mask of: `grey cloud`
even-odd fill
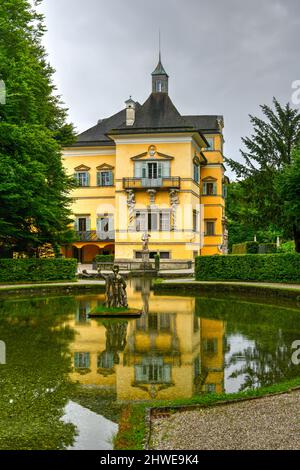
[[[224,114],[225,123],[226,155],[239,160],[240,137],[250,133],[248,113],[259,114],[259,104],[270,103],[274,95],[284,103],[291,99],[291,82],[300,78],[299,61],[299,48],[300,0],[254,0],[250,2],[238,0],[151,0],[116,0],[110,1],[94,0],[45,0],[41,9],[45,13],[48,32],[45,38],[45,45],[49,53],[49,59],[57,71],[55,77],[58,89],[69,109],[70,118],[81,131],[91,126],[100,118],[107,117],[122,108],[125,100],[130,94],[142,103],[150,93],[151,79],[150,75],[157,63],[158,47],[158,29],[162,30],[162,43],[163,63],[170,76],[170,95],[181,114]]]

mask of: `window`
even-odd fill
[[[171,176],[170,175],[170,161],[159,161],[161,162],[153,161],[148,162],[146,161],[143,162],[139,161],[135,163],[134,170],[134,174],[136,178],[157,179]]]
[[[170,252],[164,251],[163,251],[159,253],[161,259],[170,259]],[[135,258],[137,259],[141,259],[142,257],[142,251],[136,251],[135,254]],[[149,252],[149,257],[150,259],[154,259],[156,254],[157,254],[157,251],[153,251]]]
[[[88,320],[88,315],[91,309],[89,303],[85,301],[79,301],[79,304],[76,311],[76,323],[86,323]]]
[[[170,231],[171,222],[170,217],[170,213],[169,209],[164,211],[137,211],[135,214],[135,227],[136,231]]]
[[[196,232],[198,231],[198,212],[195,210],[193,210],[193,231]]]
[[[206,137],[207,143],[208,141],[209,146],[204,149],[206,151],[211,151],[215,150],[214,145],[214,137]]]
[[[171,378],[171,364],[165,364],[162,358],[152,357],[154,358],[143,358],[141,364],[135,365],[135,378],[137,382],[146,383],[171,383],[172,379]]]
[[[109,170],[107,171],[101,171],[97,172],[97,185],[100,186],[112,186],[113,184],[113,172]]]
[[[205,224],[206,228],[205,233],[206,236],[211,236],[215,235],[215,221],[206,221]]]
[[[159,79],[157,82],[156,80],[156,92],[162,92],[162,83]]]
[[[228,193],[227,189],[227,185],[223,184],[222,189],[222,194],[224,199],[228,198],[227,197],[227,191]]]
[[[208,393],[215,393],[216,389],[216,384],[215,384],[209,383],[211,384],[205,384],[205,391]]]
[[[146,217],[147,213],[145,212],[136,212],[135,217],[135,225],[136,231],[140,232],[141,231],[146,231],[147,229]]]
[[[114,352],[106,351],[105,351],[97,355],[97,366],[98,368],[107,369],[112,369],[114,366]]]
[[[170,259],[170,252],[166,251],[161,251],[159,254],[161,259]]]
[[[149,313],[148,316],[148,326],[149,330],[156,331],[158,330],[158,316],[157,314],[153,314]]]
[[[194,163],[193,165],[194,175],[193,177],[195,182],[199,183],[200,179],[200,168],[198,164]]]
[[[78,218],[78,230],[81,231],[86,231],[87,229],[87,220],[84,216],[84,218],[79,217],[81,218]]]
[[[75,177],[77,181],[78,185],[78,186],[83,187],[89,186],[89,173],[85,171],[79,171],[75,173]]]
[[[160,317],[160,330],[166,331],[170,331],[171,329],[171,318],[170,314],[160,314],[159,319]]]
[[[203,195],[217,195],[217,185],[216,181],[205,181],[207,182],[203,182]]]
[[[88,352],[75,352],[74,355],[74,367],[77,368],[89,368],[90,364],[90,353]]]
[[[218,350],[218,342],[217,338],[205,338],[203,341],[203,350],[206,354],[210,355],[214,355],[217,354]]]
[[[170,213],[168,212],[159,212],[160,222],[160,230],[163,231],[170,231]]]
[[[75,222],[75,230],[79,232],[85,232],[90,231],[90,217],[88,216],[77,216]]]

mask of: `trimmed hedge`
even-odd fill
[[[227,255],[203,256],[197,257],[195,263],[195,279],[201,281],[206,281],[210,280],[215,281],[222,280],[226,281],[230,280],[251,281],[291,282],[300,282],[300,254],[280,253],[275,254]]]
[[[277,252],[277,248],[276,243],[264,243],[259,245],[258,253],[260,254],[264,254],[275,253]]]
[[[114,255],[112,254],[110,255],[96,255],[94,260],[96,263],[100,263],[102,262],[107,263],[114,262]]]
[[[74,280],[76,276],[77,264],[77,259],[53,258],[42,258],[38,259],[34,258],[28,259],[0,259],[0,283],[23,282],[32,282],[37,281],[41,282],[46,281]]]
[[[232,246],[232,254],[257,254],[258,252],[259,247],[259,243],[254,241],[249,241],[244,243],[234,244]]]

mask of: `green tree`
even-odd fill
[[[67,228],[71,220],[68,192],[73,188],[73,179],[67,176],[62,165],[61,152],[62,146],[72,143],[74,139],[73,126],[66,123],[66,110],[62,105],[52,80],[53,70],[47,61],[47,56],[41,42],[45,29],[42,16],[33,8],[29,0],[8,0],[0,3],[0,72],[5,83],[7,92],[5,105],[0,106],[0,248],[26,252],[30,255],[35,253],[37,247],[47,242],[55,245],[71,240],[72,232]],[[41,0],[36,0],[35,5],[39,4]]]
[[[296,252],[300,252],[300,149],[298,148],[293,152],[291,165],[286,165],[278,175],[276,181],[276,188],[282,203],[283,218],[289,226],[293,227]]]
[[[282,214],[282,200],[276,189],[277,176],[284,167],[291,164],[293,150],[300,141],[300,115],[298,110],[291,108],[289,104],[284,107],[273,97],[274,108],[264,105],[261,108],[265,119],[250,116],[250,120],[253,126],[253,132],[251,136],[242,139],[246,149],[241,151],[244,162],[238,162],[228,158],[225,161],[236,174],[240,181],[244,196],[243,200],[247,210],[247,218],[248,224],[258,230],[271,230],[275,233],[282,231],[285,237],[294,236],[296,246],[300,246],[300,232],[294,229],[293,225],[287,224],[287,220]]]

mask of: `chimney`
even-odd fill
[[[129,99],[125,101],[126,107],[126,126],[131,126],[134,124],[135,120],[135,104],[130,95],[130,97]]]

